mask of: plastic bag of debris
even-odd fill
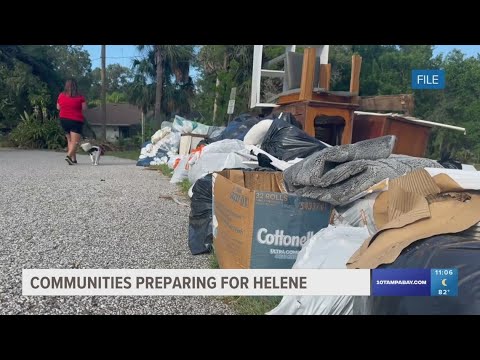
[[[338,226],[329,226],[321,230],[306,242],[298,254],[297,259],[292,268],[303,269],[345,269],[347,261],[350,257],[362,244],[369,236],[368,230],[364,227]],[[268,315],[350,315],[353,311],[353,296],[284,296],[279,305],[268,313]]]
[[[362,227],[366,226],[371,236],[377,232],[377,228],[375,224],[373,212],[373,207],[376,199],[379,193],[373,193],[348,205],[340,207],[336,207],[332,212],[332,225],[347,225],[355,227]]]
[[[256,124],[261,120],[254,116],[247,114],[242,114],[230,122],[227,127],[223,130],[219,136],[210,138],[205,140],[205,143],[210,144],[221,140],[230,139],[244,140],[244,138],[248,131]]]
[[[176,115],[172,126],[172,130],[179,132],[182,134],[191,134],[206,135],[208,134],[209,126],[193,121],[186,119],[177,115]]]
[[[279,119],[274,120],[265,136],[261,146],[262,149],[273,156],[281,160],[287,161],[297,158],[305,158],[318,151],[322,150],[327,147],[323,143],[307,134],[296,126]]]
[[[458,269],[458,275],[457,284],[453,278],[444,276],[432,280],[432,286],[434,280],[443,289],[451,291],[451,296],[388,296],[354,297],[353,314],[358,315],[480,315],[480,264],[478,260],[480,253],[480,242],[470,231],[461,233],[448,235],[448,234],[435,236],[416,242],[405,248],[393,263],[380,266],[379,269]],[[453,296],[455,290],[458,296]],[[438,283],[445,279],[445,283]]]
[[[191,206],[191,210],[189,216],[189,228],[188,243],[191,253],[194,255],[210,252],[212,248],[213,239],[212,216],[212,175],[210,174],[198,180],[192,187]]]

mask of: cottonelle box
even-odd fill
[[[213,194],[213,223],[214,247],[220,268],[291,268],[303,244],[317,232],[328,225],[332,206],[326,203],[287,193],[283,181],[283,174],[279,172],[245,171],[241,170],[225,170],[214,174],[212,178]]]

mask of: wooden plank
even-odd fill
[[[361,97],[359,102],[361,111],[387,111],[402,112],[409,115],[412,115],[414,110],[414,99],[413,94],[400,94],[398,95],[387,95],[377,96]]]
[[[316,58],[316,48],[306,48],[304,51],[304,56],[303,61],[301,82],[300,89],[300,95],[299,99],[300,101],[312,99],[313,88],[314,78],[315,62]]]
[[[321,64],[320,67],[320,82],[319,87],[324,89],[328,91],[330,90],[331,69],[331,64]]]
[[[358,55],[353,55],[352,58],[351,80],[350,85],[350,92],[354,94],[359,94],[360,78],[361,65],[362,61],[362,57]]]

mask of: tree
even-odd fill
[[[237,90],[236,112],[243,112],[248,110],[248,100],[250,96],[250,87],[253,58],[253,46],[249,45],[204,45],[199,50],[195,65],[199,69],[200,77],[198,82],[199,94],[195,101],[195,107],[215,124],[224,124],[227,120],[226,112],[231,88],[236,86]]]
[[[0,51],[0,126],[7,129],[12,129],[20,120],[20,115],[26,111],[30,113],[36,108],[41,118],[49,111],[54,111],[54,98],[61,88],[61,80],[54,66],[52,56],[50,56],[48,47],[43,45],[34,45],[30,46],[20,45],[2,45]]]
[[[92,83],[92,77],[91,62],[89,54],[81,45],[51,45],[49,48],[49,52],[52,58],[53,65],[63,83],[69,78],[76,78],[80,90],[84,95],[88,94]]]
[[[133,74],[132,70],[119,64],[109,64],[106,68],[107,79],[106,80],[106,90],[107,94],[120,93],[125,94],[120,96],[126,96],[127,87],[133,80]],[[96,99],[100,99],[101,87],[101,68],[95,68],[91,73],[92,84],[90,88],[89,94],[89,98],[94,100]]]
[[[155,112],[155,120],[158,127],[163,119],[168,113],[168,104],[173,104],[175,100],[171,95],[177,92],[171,91],[166,92],[170,97],[170,101],[165,101],[164,95],[166,87],[172,86],[176,87],[178,91],[182,92],[184,90],[190,91],[191,86],[187,84],[193,83],[188,75],[191,61],[193,56],[193,46],[185,45],[139,45],[138,50],[145,55],[144,60],[153,63],[155,71],[155,104],[154,108]],[[134,66],[140,65],[143,61],[135,61]],[[176,80],[172,85],[172,78]],[[143,67],[147,66],[143,62]],[[150,77],[152,74],[150,67]]]

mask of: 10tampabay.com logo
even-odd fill
[[[412,70],[412,89],[445,89],[445,70]]]

